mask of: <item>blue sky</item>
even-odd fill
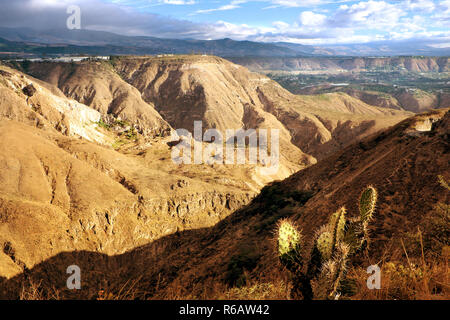
[[[228,31],[230,38],[266,41],[287,41],[308,44],[362,42],[381,40],[420,38],[437,38],[445,41],[450,35],[450,1],[414,0],[380,1],[376,0],[358,1],[333,0],[179,0],[108,0],[114,3],[129,6],[146,13],[155,13],[159,15],[181,20],[188,20],[196,23],[216,25],[221,36]]]
[[[1,0],[2,12],[0,16],[0,25],[13,26],[50,27],[54,24],[62,25],[67,16],[65,10],[69,4],[79,5],[82,12],[82,27],[86,29],[104,30],[129,35],[143,35],[173,38],[217,39],[227,37],[238,40],[248,40],[272,42],[285,41],[306,44],[322,44],[361,43],[379,40],[427,39],[439,42],[441,46],[450,45],[450,0],[370,0],[356,1],[334,0],[139,0]]]

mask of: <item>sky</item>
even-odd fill
[[[76,5],[81,8],[81,28],[86,29],[108,31],[126,35],[140,35],[170,38],[210,39],[231,38],[237,40],[247,40],[269,42],[281,41],[312,45],[319,44],[361,43],[384,40],[426,39],[436,41],[436,46],[450,46],[450,0],[437,1],[433,0],[373,0],[357,1],[335,0],[13,0],[0,0],[0,27],[28,27],[40,29],[63,28],[68,17],[67,6]]]

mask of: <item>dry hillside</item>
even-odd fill
[[[44,63],[31,64],[26,70],[28,73],[49,83],[59,88],[67,96],[98,111],[103,115],[109,115],[133,123],[142,134],[149,136],[156,136],[165,134],[170,130],[170,126],[165,122],[155,109],[153,105],[142,100],[141,95],[138,90],[121,79],[109,64],[102,62],[94,62],[86,64],[66,64]]]
[[[117,296],[122,287],[130,289],[133,295],[124,294],[123,298],[182,297],[213,297],[217,290],[255,279],[263,283],[279,277],[282,272],[275,251],[273,233],[276,223],[280,218],[289,217],[296,220],[308,239],[317,227],[326,222],[330,214],[342,205],[346,205],[350,216],[357,214],[356,201],[363,186],[370,184],[376,187],[379,193],[379,204],[371,229],[371,244],[368,257],[356,264],[374,263],[400,246],[400,239],[407,241],[408,235],[420,226],[425,240],[434,236],[427,227],[429,219],[433,217],[433,206],[439,202],[449,204],[449,193],[439,184],[438,175],[449,181],[449,145],[448,132],[450,117],[448,109],[404,120],[398,125],[350,146],[315,165],[268,187],[250,204],[211,228],[185,231],[168,236],[118,256],[108,256],[95,252],[84,251],[61,253],[42,263],[25,273],[4,282],[4,296],[9,297],[19,296],[22,282],[41,280],[45,289],[55,290],[63,297],[74,297],[74,293],[63,289],[65,284],[61,277],[67,265],[76,262],[85,272],[85,288],[75,293],[77,297],[94,298],[103,290]],[[440,224],[444,237],[439,240],[448,246],[448,224]],[[414,255],[420,255],[419,251],[410,253],[411,260]]]
[[[9,244],[14,248],[15,256],[13,260],[2,253],[1,274],[12,276],[61,251],[90,249],[112,254],[117,254],[178,230],[213,225],[241,206],[247,203],[261,186],[261,181],[254,181],[255,167],[249,166],[216,168],[210,165],[190,166],[179,166],[171,161],[170,136],[150,140],[135,133],[133,138],[99,126],[100,113],[61,94],[54,88],[55,95],[43,86],[40,81],[3,66],[1,70],[0,131],[0,199],[1,225],[0,240],[2,245]],[[115,148],[123,148],[119,153]]]
[[[316,95],[322,92],[343,92],[370,105],[385,108],[400,110],[404,110],[416,113],[425,112],[433,109],[446,108],[450,107],[450,95],[445,92],[428,92],[418,89],[402,89],[392,93],[388,93],[373,91],[364,91],[352,88],[339,87],[328,85],[318,85],[295,90],[294,93],[301,94]]]
[[[176,56],[160,58],[116,58],[111,63],[51,64],[41,63],[31,64],[28,70],[32,75],[56,85],[68,96],[105,114],[112,100],[103,97],[110,97],[115,82],[120,83],[122,87],[131,85],[139,91],[146,103],[154,107],[171,126],[176,129],[183,128],[193,132],[194,121],[199,120],[203,121],[203,130],[215,128],[224,134],[227,129],[280,129],[281,155],[287,161],[282,161],[291,173],[316,161],[350,143],[398,122],[411,114],[406,112],[375,108],[344,94],[334,94],[311,97],[293,95],[265,76],[250,72],[246,69],[220,58],[208,56]],[[127,104],[125,110],[137,108],[134,104]]]
[[[179,281],[189,280],[183,289],[189,290],[197,282],[203,286],[207,281],[234,282],[234,270],[229,271],[230,259],[244,259],[249,251],[254,261],[253,248],[260,240],[260,250],[268,246],[268,236],[275,221],[287,213],[286,209],[278,211],[278,206],[284,204],[284,194],[263,194],[245,211],[237,211],[251,201],[265,184],[303,169],[359,140],[399,122],[410,115],[406,112],[373,107],[343,93],[315,96],[297,96],[291,94],[269,79],[217,57],[184,56],[168,58],[118,58],[109,63],[88,62],[69,64],[30,64],[26,71],[34,76],[0,65],[0,210],[0,262],[0,296],[17,298],[19,280],[23,284],[36,279],[50,286],[63,287],[61,272],[68,260],[75,261],[85,270],[91,270],[86,277],[86,291],[79,292],[83,298],[93,298],[101,287],[121,285],[128,279],[144,278],[138,287],[152,296],[160,288],[159,294],[167,293]],[[168,135],[172,129],[183,128],[191,130],[194,120],[203,120],[204,129],[279,128],[281,133],[281,169],[273,176],[262,176],[254,165],[177,165],[171,160],[172,142]],[[289,202],[300,205],[308,199],[303,193],[290,186]],[[349,158],[346,163],[356,166],[361,164]]]

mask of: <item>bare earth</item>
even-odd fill
[[[397,233],[418,226],[422,217],[418,208],[429,209],[432,202],[449,197],[437,192],[435,175],[448,173],[448,114],[444,117],[445,110],[422,117],[437,124],[431,132],[416,131],[416,122],[425,121],[406,111],[374,107],[346,94],[338,93],[316,96],[299,96],[291,94],[269,79],[220,58],[207,56],[177,56],[162,58],[119,58],[110,62],[54,63],[33,63],[27,71],[31,76],[0,64],[0,247],[0,297],[16,298],[24,281],[30,277],[43,280],[48,287],[65,288],[65,267],[75,263],[88,272],[81,298],[93,298],[108,280],[112,288],[129,279],[140,279],[139,289],[153,297],[157,282],[162,295],[184,283],[183,290],[199,288],[215,281],[223,282],[231,257],[256,246],[257,265],[252,271],[255,275],[275,270],[270,238],[274,223],[283,215],[294,216],[307,232],[324,221],[329,213],[345,203],[352,210],[362,186],[376,184],[382,197],[374,231],[377,247]],[[280,130],[281,167],[275,175],[263,176],[257,170],[260,165],[176,165],[171,159],[171,130],[182,128],[192,131],[195,120],[203,121],[203,129],[256,129],[275,128]],[[272,181],[286,179],[280,186],[281,198],[293,198],[283,193],[310,191],[314,196],[303,207],[294,203],[288,209],[271,203],[275,196],[257,196],[263,187]],[[30,83],[36,92],[25,89]]]

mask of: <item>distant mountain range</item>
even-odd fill
[[[445,47],[440,43],[428,39],[421,42],[413,41],[388,41],[359,44],[312,46],[283,42],[267,43],[249,41],[236,41],[231,39],[209,40],[177,39],[166,39],[153,37],[135,36],[126,36],[102,31],[84,30],[67,30],[69,29],[39,31],[27,28],[10,28],[0,27],[0,55],[6,55],[29,54],[37,56],[56,54],[96,54],[103,55],[164,54],[168,53],[177,54],[200,53],[215,55],[225,57],[241,57],[245,56],[266,57],[332,56],[388,56],[411,55],[442,56],[450,55],[450,47]]]

